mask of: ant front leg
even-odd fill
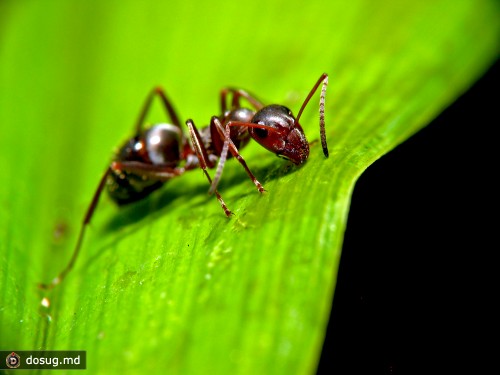
[[[241,108],[240,102],[240,98],[246,99],[257,111],[263,108],[265,106],[261,102],[247,92],[241,89],[228,88],[224,88],[220,93],[221,107],[221,112],[223,116],[227,109],[227,98],[228,94],[232,94],[231,108]]]
[[[185,122],[188,127],[192,145],[198,159],[200,167],[211,185],[213,184],[211,177],[208,173],[207,168],[213,168],[214,164],[210,160],[203,142],[198,130],[192,120],[190,118]],[[227,217],[230,217],[232,213],[227,207],[219,192],[215,189],[212,191],[215,193],[218,200]]]
[[[142,130],[143,125],[147,114],[148,113],[153,99],[156,94],[160,97],[161,101],[174,125],[181,129],[180,121],[174,109],[163,88],[158,86],[151,90],[146,99],[143,106],[138,118],[135,126],[136,132],[135,134],[139,134]]]
[[[107,180],[109,174],[112,173],[111,168],[107,168],[101,179],[90,204],[84,217],[83,223],[80,228],[78,239],[71,258],[66,266],[49,284],[45,284],[41,283],[38,285],[40,289],[48,290],[53,288],[60,283],[71,270],[75,263],[79,254],[86,229],[90,222],[98,202]]]
[[[262,185],[253,174],[248,167],[245,161],[234,144],[230,137],[230,126],[250,126],[252,124],[233,121],[226,124],[226,128],[223,127],[219,119],[215,116],[212,116],[210,127],[215,126],[219,134],[224,141],[223,148],[220,157],[216,175],[209,191],[211,193],[215,190],[220,180],[227,157],[228,149],[232,154],[244,168],[250,178],[261,194],[265,191]]]

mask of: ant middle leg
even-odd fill
[[[200,136],[199,132],[194,123],[190,118],[186,122],[187,127],[188,127],[192,145],[198,159],[200,168],[202,169],[210,184],[212,186],[213,182],[206,168],[212,168],[215,166],[208,156],[208,154]],[[231,217],[232,213],[227,207],[219,192],[215,189],[210,193],[215,193],[218,200],[227,217]]]
[[[245,161],[234,144],[230,137],[230,126],[247,126],[252,124],[238,122],[234,121],[227,124],[225,130],[219,119],[213,115],[210,125],[216,127],[217,131],[222,139],[224,139],[224,143],[214,180],[209,191],[211,193],[215,190],[220,180],[227,157],[228,149],[243,167],[254,184],[260,193],[266,192],[265,190],[260,182],[256,178],[250,170]]]
[[[263,108],[264,106],[260,101],[250,94],[244,90],[240,89],[228,88],[223,88],[220,93],[221,113],[223,116],[227,109],[227,96],[232,93],[231,108],[241,108],[240,97],[246,99],[257,111]]]

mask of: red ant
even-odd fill
[[[229,151],[242,165],[248,175],[261,193],[265,191],[261,184],[252,173],[239,152],[252,138],[269,151],[298,165],[304,163],[309,155],[309,145],[299,121],[301,114],[321,83],[323,83],[320,98],[320,134],[324,155],[328,158],[324,121],[324,106],[328,74],[321,75],[309,93],[301,107],[296,118],[288,108],[281,105],[264,105],[244,90],[228,88],[222,90],[220,94],[222,116],[212,116],[210,125],[198,130],[191,119],[186,121],[191,144],[187,140],[182,130],[179,119],[171,103],[163,89],[159,87],[153,89],[147,97],[135,127],[135,135],[122,146],[101,179],[85,215],[71,259],[63,270],[48,284],[38,284],[41,289],[50,289],[59,284],[73,267],[79,253],[86,228],[92,217],[103,189],[107,184],[110,197],[120,205],[129,203],[142,199],[163,185],[163,183],[190,170],[201,168],[211,185],[210,192],[215,194],[227,217],[232,215],[216,188]],[[154,125],[147,129],[143,129],[143,123],[155,95],[159,96],[173,124],[162,123]],[[206,169],[214,167],[219,159],[216,177],[212,180]],[[239,98],[244,98],[253,106],[254,110],[242,107]],[[228,111],[227,96],[232,95],[231,106]]]

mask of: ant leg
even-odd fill
[[[159,95],[160,98],[172,121],[174,125],[180,128],[181,128],[181,124],[177,115],[170,100],[168,98],[163,88],[159,86],[157,86],[154,90],[157,95]]]
[[[227,108],[227,95],[231,93],[232,95],[231,108],[241,108],[239,99],[242,97],[246,99],[256,110],[262,109],[264,105],[258,100],[247,92],[241,89],[227,88],[222,89],[220,94],[221,106],[221,110],[222,116],[226,112]]]
[[[248,167],[245,161],[232,141],[229,135],[230,133],[229,126],[251,126],[252,124],[234,121],[226,123],[226,129],[224,129],[219,119],[214,115],[211,120],[210,127],[215,126],[220,136],[224,139],[224,143],[215,177],[210,189],[209,192],[214,192],[221,177],[222,172],[227,156],[228,149],[232,154],[244,168],[248,175],[259,191],[262,194],[265,190],[262,185],[253,174]]]
[[[185,172],[185,168],[179,168],[166,166],[156,165],[149,164],[135,161],[115,161],[111,163],[111,169],[115,172],[125,172],[142,176],[165,182],[166,181],[179,176]]]
[[[139,162],[129,161],[131,162],[113,162],[110,168],[117,172],[125,171],[125,172],[137,174],[155,179],[161,181],[166,181],[181,175],[185,172],[186,168],[172,168],[170,167],[153,165]],[[212,181],[206,169],[208,157],[204,159],[203,154],[206,154],[206,150],[200,151],[196,147],[196,151],[200,165],[211,185]],[[232,214],[226,205],[218,191],[214,191],[220,203],[223,210],[228,218]],[[195,132],[194,124],[188,124],[191,133],[191,131]],[[195,137],[200,135],[195,133]],[[192,129],[190,125],[194,125]]]
[[[296,118],[295,123],[297,124],[302,113],[309,101],[316,91],[321,83],[323,83],[320,96],[319,110],[320,120],[320,134],[322,146],[325,157],[329,156],[328,148],[326,140],[325,128],[324,111],[326,91],[326,88],[328,84],[328,75],[325,73],[323,73],[313,87],[306,98],[300,109]]]
[[[192,145],[196,154],[198,158],[199,164],[211,186],[212,184],[212,180],[207,172],[207,168],[213,168],[214,164],[210,161],[201,137],[194,123],[190,118],[185,122],[188,127]],[[227,217],[230,217],[232,213],[227,207],[220,194],[215,188],[212,193],[215,193],[218,200]]]
[[[111,171],[111,168],[107,168],[101,179],[90,204],[84,217],[83,223],[80,228],[79,236],[71,258],[66,266],[49,284],[45,284],[41,283],[37,286],[41,289],[51,289],[58,285],[71,270],[75,263],[81,248],[82,243],[86,228],[90,222],[106,182],[108,176]]]
[[[136,130],[136,134],[140,134],[146,116],[150,108],[153,99],[155,95],[159,96],[170,118],[175,126],[181,128],[180,122],[178,117],[174,109],[163,88],[158,86],[151,90],[147,97],[137,120],[135,128]]]

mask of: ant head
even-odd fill
[[[253,124],[261,125],[261,127],[249,127],[249,132],[253,139],[270,151],[275,153],[279,157],[289,160],[298,165],[304,163],[307,159],[309,155],[309,145],[302,128],[293,115],[290,109],[284,106],[278,105],[270,105],[263,108],[256,113],[252,120]]]

